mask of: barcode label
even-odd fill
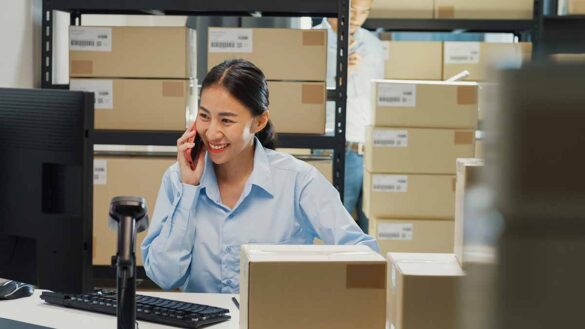
[[[405,84],[383,83],[379,83],[377,90],[378,96],[377,98],[378,106],[385,107],[416,107],[416,84]]]
[[[408,130],[383,129],[374,129],[373,134],[373,143],[375,147],[408,147]]]
[[[413,224],[409,223],[381,223],[376,227],[378,228],[377,237],[380,240],[389,240],[408,241],[413,240]]]
[[[402,175],[373,175],[373,188],[374,192],[394,192],[403,193],[408,192],[408,176]]]
[[[94,92],[94,99],[95,97],[94,105],[95,109],[100,109],[111,110],[114,108],[113,89],[113,80],[91,79],[70,79],[70,90],[90,92]]]
[[[69,44],[70,50],[81,51],[95,51],[110,52],[112,49],[112,29],[104,27],[91,27],[71,26],[69,30]]]
[[[243,53],[251,53],[253,50],[253,34],[252,29],[219,28],[209,29],[209,43],[208,48],[210,53],[232,52]]]
[[[96,185],[103,185],[107,184],[107,160],[96,160],[98,159],[94,160],[94,167],[93,174],[94,172],[93,184]]]
[[[445,64],[478,64],[480,61],[480,42],[444,42],[444,53],[445,55],[444,60]]]

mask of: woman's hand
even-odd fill
[[[204,166],[205,147],[202,147],[197,158],[195,168],[193,169],[190,164],[190,160],[187,159],[185,151],[188,149],[192,149],[196,144],[192,141],[196,133],[194,125],[191,128],[187,129],[183,135],[177,140],[177,159],[179,164],[181,181],[186,184],[197,185],[199,184],[203,172]]]

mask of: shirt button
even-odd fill
[[[231,285],[232,284],[232,280],[228,279],[226,282],[226,285]]]
[[[226,252],[231,252],[232,248],[229,246],[228,246],[225,248]]]

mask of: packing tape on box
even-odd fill
[[[325,91],[324,84],[302,84],[302,104],[323,104],[325,101]]]
[[[162,95],[165,97],[184,97],[184,95],[185,87],[184,82],[170,81],[164,81],[162,84]]]
[[[71,63],[71,69],[70,67],[71,74],[92,74],[93,72],[93,61],[89,60],[73,60]]]
[[[478,88],[475,86],[461,86],[457,87],[457,96],[458,100],[457,101],[458,105],[474,105],[478,104]]]
[[[462,145],[473,144],[474,142],[474,132],[470,131],[455,131],[454,134],[454,143],[457,145]]]
[[[454,6],[439,6],[437,12],[437,18],[454,18],[455,14],[455,10]]]
[[[302,45],[305,46],[321,46],[325,45],[325,38],[326,34],[321,30],[318,30],[314,31],[304,31],[302,35]]]
[[[386,264],[348,264],[346,270],[347,274],[346,279],[346,289],[386,289]]]

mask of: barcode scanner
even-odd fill
[[[188,162],[191,168],[191,170],[195,170],[196,166],[198,162],[198,156],[202,149],[204,144],[201,138],[197,133],[196,126],[196,122],[194,122],[190,128],[195,131],[195,135],[187,140],[190,143],[195,143],[194,147],[189,149],[185,150],[185,155]]]

